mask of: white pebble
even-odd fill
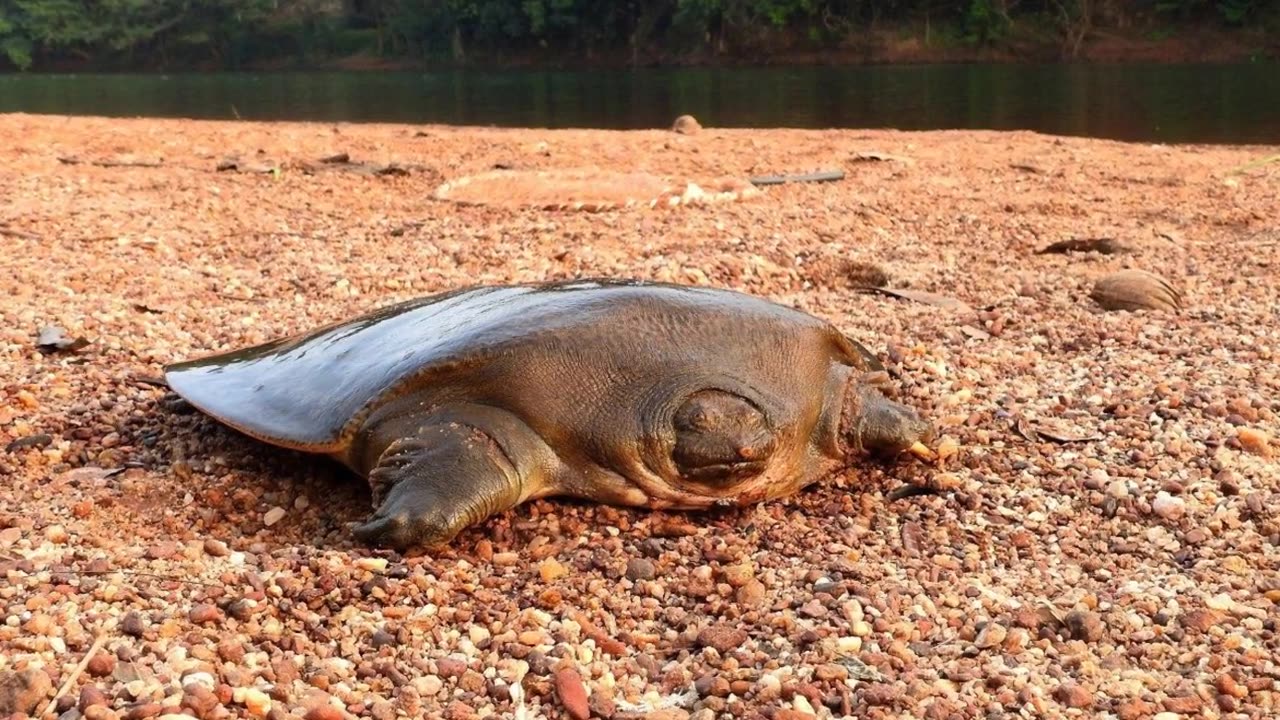
[[[183,687],[194,684],[199,685],[211,691],[216,688],[216,683],[213,677],[209,673],[203,672],[192,672],[183,677]]]
[[[1160,491],[1152,502],[1152,509],[1155,514],[1164,519],[1169,520],[1173,520],[1182,517],[1186,511],[1186,504],[1184,500],[1179,497],[1172,496],[1164,491]]]
[[[267,511],[263,518],[264,526],[271,527],[285,517],[286,511],[283,507],[276,506]]]

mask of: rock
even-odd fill
[[[211,538],[204,540],[203,547],[204,553],[212,557],[225,557],[229,555],[230,551],[227,545],[222,541]]]
[[[416,679],[413,683],[413,686],[422,697],[432,697],[438,694],[443,688],[444,683],[442,679],[435,675],[426,675]]]
[[[189,611],[188,618],[191,623],[199,625],[213,623],[219,621],[222,617],[222,613],[220,609],[214,605],[210,604],[198,604]]]
[[[257,717],[266,717],[271,710],[272,704],[271,698],[261,691],[254,688],[237,688],[236,693],[243,695],[236,700],[243,703],[249,713]]]
[[[1067,614],[1064,620],[1064,624],[1072,638],[1089,642],[1097,642],[1105,638],[1105,627],[1100,616],[1096,613],[1079,610],[1075,610]]]
[[[626,577],[633,582],[643,580],[652,580],[656,575],[656,568],[653,562],[644,558],[633,558],[628,561],[626,571]]]
[[[722,571],[722,575],[725,582],[735,589],[740,589],[753,580],[754,576],[754,567],[749,563],[741,563],[725,567]]]
[[[227,607],[227,613],[233,618],[241,622],[247,622],[254,612],[257,604],[252,600],[241,598],[230,603]]]
[[[736,602],[741,605],[749,607],[757,605],[763,602],[766,596],[766,589],[760,581],[752,578],[736,591],[735,596]]]
[[[83,716],[84,720],[118,720],[118,714],[113,710],[104,704],[98,704],[86,708],[83,712]]]
[[[867,704],[874,706],[888,706],[893,704],[901,695],[901,690],[893,685],[886,683],[875,683],[866,686],[862,693],[862,697]]]
[[[167,541],[150,547],[145,551],[145,558],[153,560],[165,560],[170,559],[178,554],[178,547],[176,543]]]
[[[197,682],[191,682],[184,686],[181,705],[198,718],[206,718],[211,716],[220,703],[219,699],[211,689]]]
[[[1243,699],[1249,692],[1247,688],[1239,683],[1232,675],[1225,673],[1216,678],[1215,686],[1220,693],[1236,699]]]
[[[824,617],[828,614],[828,610],[820,601],[815,598],[807,602],[797,610],[798,614],[806,617],[815,618],[820,618]]]
[[[125,634],[134,637],[140,637],[145,633],[148,623],[138,611],[130,611],[125,615],[121,621],[120,626],[121,631]]]
[[[396,713],[394,706],[389,702],[384,700],[375,702],[370,709],[370,714],[373,720],[394,720]]]
[[[376,649],[383,647],[395,647],[398,643],[396,636],[386,631],[385,629],[379,628],[374,632],[370,638],[370,645]]]
[[[697,640],[699,645],[711,647],[724,654],[742,645],[747,639],[747,633],[739,628],[728,625],[715,625],[703,629],[698,633]]]
[[[1206,632],[1223,621],[1224,615],[1219,611],[1208,609],[1197,609],[1188,612],[1181,616],[1180,621],[1181,625],[1185,628],[1201,632]]]
[[[1161,704],[1166,711],[1177,713],[1183,715],[1192,715],[1198,713],[1203,705],[1203,701],[1197,695],[1186,695],[1178,697],[1173,697],[1165,698]]]
[[[34,714],[39,706],[53,690],[52,682],[44,671],[27,669],[23,671],[15,672],[11,671],[0,673],[0,717],[17,713]]]
[[[571,667],[564,667],[556,671],[554,678],[554,682],[556,693],[569,716],[575,720],[587,720],[590,714],[587,693],[581,678],[577,670]]]
[[[263,517],[263,523],[266,527],[270,527],[276,524],[285,517],[286,511],[284,508],[277,506],[268,510]]]
[[[160,715],[163,710],[163,706],[158,703],[146,702],[130,706],[125,712],[123,716],[124,720],[145,720]]]
[[[88,708],[97,705],[107,705],[108,699],[104,692],[96,686],[91,684],[82,686],[79,695],[79,700],[76,706],[82,713]]]
[[[467,670],[458,681],[458,686],[463,690],[475,694],[482,694],[487,687],[487,683],[483,675],[473,670]]]
[[[338,708],[328,703],[322,703],[314,706],[304,715],[304,720],[346,720],[347,714]]]
[[[437,672],[441,677],[448,678],[460,677],[467,670],[467,664],[461,660],[454,658],[442,658],[437,661]]]
[[[681,134],[695,134],[702,129],[698,121],[693,116],[685,114],[676,118],[672,126],[672,131]]]
[[[1131,698],[1120,702],[1116,708],[1116,713],[1119,720],[1144,720],[1151,717],[1155,707],[1150,703],[1139,698]]]
[[[985,649],[1000,646],[1004,641],[1007,636],[1007,629],[995,622],[989,622],[984,627],[975,640],[975,644],[978,648]]]
[[[554,558],[548,557],[539,564],[539,573],[544,583],[550,583],[569,574],[569,571],[560,563]]]
[[[115,656],[109,653],[103,652],[98,652],[91,658],[86,666],[86,670],[91,677],[103,677],[111,675],[115,669],[117,661]]]
[[[1236,438],[1246,452],[1266,458],[1270,458],[1273,454],[1270,436],[1263,431],[1250,428],[1239,428]]]
[[[190,686],[197,686],[202,687],[212,692],[217,688],[217,682],[211,673],[198,671],[189,673],[183,677],[182,682],[184,689]]]
[[[1067,707],[1081,709],[1090,707],[1093,703],[1093,696],[1088,690],[1076,683],[1068,681],[1061,684],[1053,691],[1054,698]]]
[[[1186,513],[1186,503],[1181,497],[1173,496],[1164,491],[1160,491],[1152,502],[1152,511],[1158,516],[1166,520],[1175,520],[1181,518]]]
[[[1181,308],[1182,295],[1162,278],[1147,271],[1135,269],[1126,269],[1098,279],[1090,294],[1091,298],[1106,310],[1139,310],[1146,309],[1155,310],[1176,311]]]

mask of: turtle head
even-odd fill
[[[841,434],[847,454],[862,453],[881,457],[892,458],[905,451],[923,455],[929,452],[925,444],[931,441],[935,433],[932,423],[922,417],[916,410],[887,398],[880,389],[888,380],[887,374],[874,371],[848,384],[845,397],[841,423]]]

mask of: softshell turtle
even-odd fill
[[[198,409],[250,436],[283,447],[330,455],[370,482],[377,511],[354,531],[364,543],[402,549],[448,543],[465,527],[534,498],[562,495],[617,505],[680,509],[752,503],[787,495],[871,454],[926,453],[932,426],[912,409],[887,399],[878,388],[888,377],[872,353],[822,319],[736,291],[625,280],[576,280],[541,284],[472,287],[396,304],[313,332],[165,367],[168,385]]]

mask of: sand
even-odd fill
[[[745,130],[611,132],[423,126],[125,120],[8,115],[0,119],[0,711],[43,717],[570,717],[975,718],[979,717],[1262,718],[1280,713],[1280,552],[1280,283],[1280,163],[1238,168],[1279,148],[1141,145],[1029,133]],[[896,395],[940,423],[945,460],[857,467],[782,501],[706,513],[662,513],[542,499],[467,530],[449,548],[406,556],[356,545],[349,527],[370,512],[368,487],[328,461],[268,447],[223,428],[153,384],[163,363],[273,339],[397,301],[466,285],[598,275],[708,284],[757,294],[825,317],[885,359]],[[442,183],[496,169],[637,176],[636,193],[759,175],[844,170],[840,182],[765,186],[757,196],[704,204],[579,211],[447,202],[432,197]],[[1095,280],[1126,267],[1155,272],[1181,293],[1180,310],[1106,311],[1089,296]],[[893,288],[930,292],[958,302],[926,303],[856,289],[879,271]],[[1037,253],[1052,242],[1111,237],[1129,252]],[[516,181],[503,198],[549,194]]]

